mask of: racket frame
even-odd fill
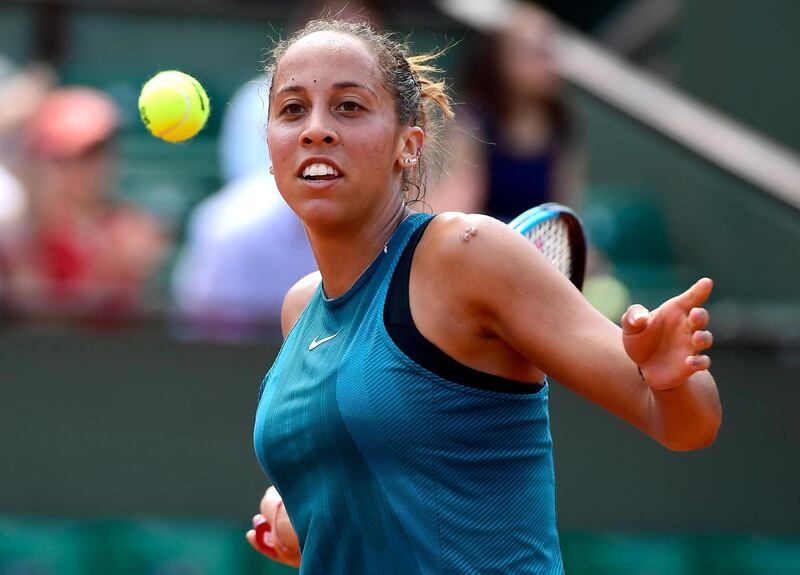
[[[555,218],[559,218],[566,222],[572,266],[572,274],[569,278],[578,289],[582,289],[585,273],[587,246],[585,235],[581,220],[573,210],[563,205],[553,202],[538,205],[526,211],[514,218],[508,225],[520,233],[525,235],[542,222]]]

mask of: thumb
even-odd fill
[[[623,315],[621,321],[621,325],[624,335],[634,335],[643,331],[646,327],[650,318],[650,313],[648,309],[639,304],[632,304]]]

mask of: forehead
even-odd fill
[[[348,34],[328,31],[320,31],[301,38],[289,47],[279,61],[275,75],[277,85],[287,82],[293,83],[307,81],[316,81],[322,84],[356,80],[369,85],[375,89],[382,86],[382,76],[375,57],[362,40]]]
[[[507,32],[507,36],[519,42],[527,44],[536,44],[547,37],[552,32],[553,25],[549,17],[544,13],[537,10],[524,10],[517,14],[511,22]]]

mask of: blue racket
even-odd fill
[[[583,284],[586,260],[586,242],[581,221],[571,209],[556,203],[546,203],[528,210],[513,219],[508,225],[528,238],[532,245],[540,251],[580,290]]]

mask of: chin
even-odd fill
[[[328,198],[312,198],[297,202],[290,206],[297,215],[307,227],[321,229],[330,228],[334,228],[346,225],[348,220],[351,216],[350,210],[340,202],[334,201]]]

